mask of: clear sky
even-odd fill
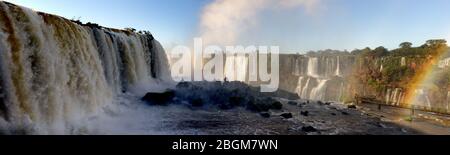
[[[246,26],[245,30],[239,31],[238,44],[280,45],[283,51],[294,52],[302,52],[310,50],[330,49],[351,50],[358,48],[384,46],[391,49],[397,47],[402,41],[409,41],[418,46],[422,44],[427,40],[440,38],[450,40],[450,0],[298,0],[302,1],[318,1],[312,6],[273,9],[269,7],[253,13],[251,17],[255,19],[252,23],[257,26]],[[39,11],[60,15],[70,19],[74,18],[86,22],[90,21],[104,26],[118,28],[132,27],[141,30],[150,30],[157,39],[161,41],[166,49],[178,44],[186,44],[191,42],[192,38],[200,36],[199,30],[201,26],[202,15],[204,8],[218,1],[212,0],[71,0],[7,0]],[[236,9],[237,13],[244,10]],[[250,20],[246,17],[241,20]]]

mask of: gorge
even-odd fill
[[[406,103],[413,91],[415,99],[413,105],[432,112],[449,113],[450,91],[450,75],[448,62],[448,48],[445,41],[433,40],[420,47],[399,48],[390,51],[384,48],[356,50],[351,52],[331,50],[320,51],[303,54],[279,54],[279,65],[269,66],[270,73],[275,74],[274,70],[279,69],[279,90],[271,95],[252,90],[267,81],[249,80],[250,70],[249,56],[233,57],[225,57],[224,72],[225,79],[211,82],[176,83],[172,80],[171,71],[172,61],[162,46],[150,32],[128,29],[122,30],[104,27],[91,23],[86,23],[32,10],[0,0],[0,134],[177,134],[367,134],[399,134],[412,133],[392,123],[387,123],[346,105],[357,103],[356,97],[368,97],[383,104],[410,108],[412,103]],[[411,86],[409,82],[429,63],[432,67],[434,79],[429,79],[428,83]],[[175,106],[166,106],[148,105],[142,99],[146,93],[156,93],[149,95],[150,100],[170,89],[175,91],[160,100],[175,102]],[[436,58],[441,62],[435,62],[433,51],[444,51],[442,57]],[[219,105],[219,108],[210,108],[211,105]],[[258,114],[248,112],[249,109]],[[239,105],[240,101],[246,105]]]

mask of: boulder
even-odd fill
[[[322,105],[324,105],[324,102],[320,101],[317,101],[317,104]]]
[[[283,107],[282,103],[278,101],[274,101],[276,102],[272,102],[271,107],[271,109],[277,110],[281,110]]]
[[[297,102],[293,101],[289,101],[288,104],[290,105],[297,106],[299,104]]]
[[[260,113],[261,116],[265,118],[270,118],[271,116],[272,115],[268,112],[264,112]]]
[[[302,111],[299,113],[303,116],[309,116],[309,111]]]
[[[357,109],[357,106],[355,105],[348,105],[347,108],[350,109]]]
[[[204,103],[202,99],[200,98],[195,98],[197,99],[193,99],[191,102],[191,105],[194,107],[200,107],[204,105]]]
[[[284,113],[280,115],[282,117],[286,119],[288,119],[293,118],[293,117],[292,113]]]
[[[141,98],[142,101],[144,101],[149,104],[154,105],[166,105],[173,100],[175,96],[175,92],[172,90],[168,90],[168,91],[160,93],[155,92],[151,92],[147,93],[144,97]]]
[[[272,109],[275,110],[281,110],[283,106],[282,103],[269,97],[270,98],[266,98],[254,100],[248,102],[246,108],[247,106],[247,109],[252,111],[261,112],[268,111]]]
[[[192,84],[188,82],[182,82],[178,83],[176,87],[177,89],[188,88],[192,86]]]
[[[311,126],[305,126],[307,127],[302,127],[302,131],[309,133],[310,132],[317,132],[317,129]]]
[[[244,97],[236,96],[232,96],[228,98],[230,99],[229,100],[230,104],[238,106],[243,104],[245,102],[245,98]]]

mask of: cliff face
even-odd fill
[[[120,93],[128,91],[132,87],[143,83],[152,84],[165,82],[170,79],[169,67],[165,53],[159,42],[155,40],[149,32],[138,33],[128,30],[119,30],[101,27],[95,24],[83,24],[65,19],[54,15],[36,12],[32,10],[1,1],[0,6],[0,127],[9,131],[24,129],[35,132],[42,133],[62,134],[70,132],[72,126],[76,122],[81,122],[92,114],[98,112],[102,106],[113,103],[113,97]]]
[[[370,50],[367,49],[351,53],[342,52],[332,53],[311,53],[303,55],[280,55],[280,76],[280,89],[296,93],[302,98],[315,100],[330,101],[353,102],[355,96],[375,98],[380,103],[396,106],[407,107],[413,105],[419,108],[439,112],[446,113],[450,112],[450,95],[449,91],[450,79],[450,68],[445,65],[449,54],[448,48],[444,43],[436,44],[424,45],[420,47],[405,49],[400,48],[390,51]],[[426,80],[412,88],[414,79],[423,76]],[[413,102],[408,103],[408,94],[415,98]],[[430,60],[442,60],[439,62],[435,62]],[[426,76],[424,72],[429,72]]]

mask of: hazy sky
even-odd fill
[[[450,0],[279,0],[252,0],[244,2],[239,0],[122,0],[7,0],[39,11],[60,15],[70,19],[74,18],[86,22],[90,21],[104,26],[118,28],[132,27],[141,30],[149,30],[167,49],[178,44],[185,44],[189,45],[194,37],[223,38],[224,43],[267,45],[279,45],[283,51],[296,52],[325,49],[344,49],[351,50],[357,48],[384,46],[388,48],[396,48],[402,41],[409,41],[418,46],[424,43],[427,39],[444,38],[450,41]]]

